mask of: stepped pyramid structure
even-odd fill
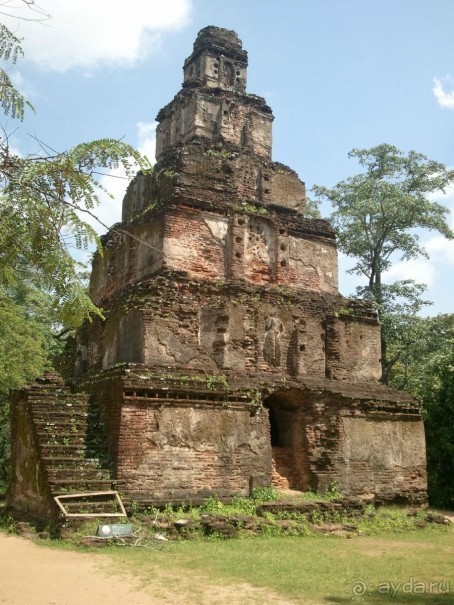
[[[329,222],[305,216],[305,186],[292,169],[271,160],[273,113],[263,98],[246,93],[247,54],[235,32],[208,26],[199,32],[191,55],[185,60],[183,89],[158,114],[156,165],[152,174],[138,174],[125,195],[122,220],[103,239],[104,254],[94,259],[90,290],[93,301],[105,310],[106,321],[96,320],[78,332],[74,355],[66,358],[65,378],[83,392],[97,408],[105,430],[105,443],[111,462],[111,479],[127,499],[140,503],[197,502],[210,495],[225,498],[248,494],[256,487],[273,485],[298,490],[326,490],[335,483],[342,492],[377,501],[426,502],[424,431],[419,407],[409,395],[380,386],[380,328],[374,307],[339,295],[336,241]],[[26,444],[24,423],[16,428],[12,501],[20,501],[20,494],[34,491],[21,474]]]

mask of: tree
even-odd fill
[[[399,336],[405,336],[399,340],[392,337],[389,342],[389,350],[392,355],[397,349],[401,353],[393,368],[390,378],[390,385],[396,389],[409,391],[424,402],[430,401],[434,394],[440,390],[442,382],[440,377],[445,367],[451,363],[454,352],[454,314],[441,314],[434,317],[421,317],[417,315],[413,316],[412,321],[408,324],[406,332],[399,332]]]
[[[425,402],[425,424],[427,452],[428,490],[431,503],[436,505],[450,508],[454,508],[454,484],[453,480],[454,474],[454,355],[451,348],[451,354],[438,369],[437,378],[440,384],[439,388],[431,392]]]
[[[132,177],[138,169],[145,171],[150,169],[149,161],[127,144],[119,140],[106,139],[82,143],[64,152],[57,152],[38,139],[36,152],[25,157],[11,150],[8,134],[4,126],[0,138],[0,431],[0,481],[6,480],[9,443],[9,425],[7,407],[7,397],[10,390],[24,385],[49,367],[58,346],[58,334],[65,327],[75,327],[94,313],[100,314],[88,296],[81,272],[82,266],[70,253],[71,245],[83,249],[94,242],[102,252],[97,232],[84,220],[88,216],[96,216],[96,207],[104,190],[98,177],[110,169],[123,166],[126,177]],[[14,86],[9,76],[9,70],[22,55],[21,41],[4,25],[0,24],[0,105],[5,117],[22,122],[26,112],[35,110]],[[31,0],[21,0],[32,12],[32,20],[48,19],[48,15]],[[0,8],[14,10],[18,7],[5,0],[0,0]]]
[[[408,390],[423,401],[423,412],[426,435],[428,482],[429,499],[432,505],[454,507],[454,484],[452,479],[454,475],[454,313],[425,318],[414,317],[403,351],[393,370],[391,377],[391,386]],[[391,339],[389,348],[393,349],[395,345]]]
[[[406,155],[391,145],[384,144],[368,149],[354,149],[348,155],[355,158],[366,171],[337,184],[334,188],[315,186],[313,190],[319,199],[328,200],[334,207],[331,219],[337,232],[339,249],[347,255],[356,258],[356,263],[350,273],[367,276],[368,284],[358,292],[373,299],[377,304],[382,325],[382,381],[387,383],[393,364],[397,361],[399,352],[389,358],[387,349],[389,331],[393,329],[389,312],[396,302],[406,305],[408,320],[424,303],[420,296],[424,287],[408,280],[390,285],[383,284],[383,275],[395,260],[407,260],[428,255],[419,241],[418,229],[436,231],[450,239],[454,236],[446,221],[448,208],[428,199],[429,194],[445,191],[446,187],[454,182],[454,170],[447,170],[443,164],[430,160],[422,154],[412,151]]]
[[[62,323],[77,326],[91,314],[99,312],[89,299],[79,274],[80,265],[70,253],[69,246],[87,248],[90,243],[96,243],[100,249],[98,235],[84,219],[89,215],[94,217],[101,193],[107,193],[99,181],[99,174],[122,165],[127,177],[132,177],[138,169],[150,170],[150,162],[130,146],[122,141],[106,139],[83,143],[63,152],[56,152],[39,140],[37,153],[23,157],[11,151],[5,130],[0,140],[0,220],[2,227],[0,234],[0,297],[4,302],[8,297],[7,289],[25,279],[39,280],[42,286],[53,292],[54,312]],[[0,60],[4,62],[0,72],[0,104],[5,115],[21,121],[28,104],[9,78],[8,69],[22,54],[20,41],[5,25],[0,25]]]
[[[9,472],[9,447],[10,443],[8,395],[11,390],[21,387],[50,367],[52,357],[60,351],[63,343],[56,336],[55,323],[52,311],[52,295],[40,289],[37,284],[31,284],[24,281],[12,288],[8,288],[7,296],[0,297],[0,483],[7,483]]]

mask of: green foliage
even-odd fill
[[[372,289],[368,286],[356,288],[356,296],[362,299],[369,300],[375,303],[378,311],[381,323],[381,331],[382,347],[384,354],[382,361],[382,382],[389,384],[396,364],[411,345],[415,335],[416,326],[420,318],[419,314],[424,307],[433,304],[422,299],[422,297],[426,289],[425,285],[415,283],[413,280],[401,280],[391,284],[381,284],[378,297],[376,293],[377,289]]]
[[[273,487],[263,487],[259,488],[255,488],[251,494],[251,499],[256,501],[263,502],[269,502],[278,500],[280,496],[279,492]]]
[[[409,390],[422,401],[426,435],[429,497],[432,505],[454,507],[454,487],[452,481],[454,472],[454,314],[448,314],[426,318],[415,316],[405,323],[405,329],[401,329],[390,341],[389,350],[392,356],[397,349],[398,357],[390,375],[390,385],[396,388]]]
[[[238,155],[234,153],[227,150],[221,150],[209,149],[203,153],[204,156],[210,158],[218,158],[222,161],[225,162],[225,161],[234,159]]]
[[[205,380],[207,388],[214,390],[218,389],[229,390],[228,378],[224,375],[208,375]]]
[[[311,218],[321,218],[321,214],[318,208],[320,202],[307,197],[304,211],[304,215]]]
[[[50,365],[50,361],[60,342],[53,336],[65,327],[76,327],[93,314],[102,314],[89,299],[81,269],[85,268],[70,255],[71,248],[86,249],[91,242],[100,247],[99,238],[86,219],[96,217],[96,208],[100,201],[100,196],[107,193],[99,179],[104,172],[122,166],[127,177],[132,177],[137,169],[149,170],[149,162],[129,145],[121,141],[106,139],[83,143],[58,154],[38,139],[38,152],[24,157],[11,151],[5,126],[0,141],[0,425],[0,480],[6,480],[8,465],[9,426],[6,400],[8,391],[22,386],[42,373]],[[6,118],[24,120],[26,106],[32,107],[13,85],[9,76],[10,69],[22,55],[21,41],[6,27],[0,24],[0,105]]]
[[[242,200],[239,204],[236,205],[234,209],[238,212],[249,214],[264,215],[268,215],[270,211],[266,208],[258,205],[253,201],[246,200]]]
[[[405,330],[401,330],[392,334],[389,349],[392,354],[396,349],[401,352],[390,376],[390,385],[398,389],[404,389],[410,391],[416,396],[424,401],[428,401],[442,386],[442,377],[447,367],[453,363],[454,339],[454,314],[446,314],[433,317],[422,317],[415,315],[406,323]]]
[[[100,245],[98,236],[85,217],[94,216],[102,192],[106,192],[96,176],[99,170],[117,168],[121,163],[128,177],[133,175],[133,166],[144,163],[137,152],[125,143],[106,139],[78,145],[64,153],[55,155],[20,157],[11,155],[7,144],[0,142],[0,218],[2,225],[0,236],[0,284],[5,286],[17,283],[23,275],[16,270],[19,265],[29,274],[39,275],[42,285],[53,291],[57,316],[64,324],[76,326],[92,313],[99,313],[88,297],[85,286],[79,275],[80,264],[73,259],[70,253],[71,246],[86,250],[91,242]]]
[[[56,329],[53,312],[53,296],[39,288],[39,283],[24,280],[8,288],[0,288],[0,481],[7,481],[9,473],[9,444],[10,440],[8,395],[9,391],[23,386],[50,368],[50,359],[59,352],[62,344],[54,335]]]
[[[4,511],[0,511],[0,529],[5,532],[9,534],[14,534],[16,531],[16,524],[14,519],[11,515]]]
[[[45,326],[41,323],[38,317],[29,316],[30,306],[19,304],[13,299],[0,294],[0,395],[5,396],[10,389],[19,387],[31,379],[41,374],[48,366],[48,360],[51,346]]]
[[[451,358],[440,369],[437,377],[440,382],[439,388],[432,393],[425,402],[425,424],[427,448],[428,486],[429,496],[431,503],[441,507],[454,508],[454,485],[453,481],[454,473],[454,354],[451,350]]]
[[[9,407],[6,401],[0,399],[0,491],[9,484],[10,476],[10,462],[11,458],[10,445],[10,428]]]
[[[454,170],[447,170],[443,164],[430,160],[422,154],[412,151],[406,155],[391,145],[383,144],[370,149],[354,149],[348,156],[356,158],[365,171],[337,184],[334,188],[315,186],[314,190],[319,199],[328,200],[334,208],[331,218],[337,232],[339,249],[347,255],[356,258],[356,264],[349,272],[367,277],[368,283],[359,293],[376,301],[383,326],[382,337],[382,349],[383,381],[387,383],[393,363],[399,358],[388,356],[387,345],[394,335],[425,303],[420,296],[425,287],[406,280],[389,286],[382,283],[383,274],[397,260],[409,260],[427,254],[420,242],[417,230],[436,231],[450,240],[454,235],[446,220],[449,209],[428,199],[429,194],[444,192],[447,186],[454,182]]]
[[[0,104],[5,115],[17,119],[23,120],[25,107],[27,105],[32,108],[31,103],[30,105],[13,85],[9,76],[7,69],[2,67],[0,70]],[[0,60],[7,64],[14,65],[23,53],[21,46],[21,40],[14,35],[11,31],[2,24],[0,24]]]
[[[329,484],[329,485],[324,495],[327,500],[331,501],[336,500],[342,496],[341,492],[338,485],[335,481],[334,481]]]
[[[367,535],[374,535],[386,532],[399,532],[415,530],[415,522],[421,521],[425,519],[426,512],[422,510],[413,516],[408,516],[405,510],[398,508],[383,508],[375,509],[372,505],[363,518],[360,519],[358,526],[362,534]]]
[[[2,226],[0,233],[0,287],[4,288],[21,283],[23,277],[38,276],[42,286],[53,292],[56,317],[66,325],[76,326],[93,313],[100,313],[88,298],[84,284],[79,275],[80,266],[70,255],[70,246],[85,250],[91,242],[100,245],[97,234],[87,221],[87,217],[95,217],[101,194],[107,193],[98,178],[105,171],[123,166],[126,177],[132,177],[138,168],[149,170],[149,162],[128,144],[118,140],[106,139],[83,143],[61,153],[56,153],[39,140],[39,153],[23,157],[11,152],[6,133],[0,140],[0,219]],[[23,120],[26,102],[10,81],[7,71],[22,53],[19,40],[4,25],[0,25],[0,103],[6,116]]]
[[[431,160],[419,153],[411,150],[406,156],[392,145],[383,144],[370,149],[356,149],[349,152],[349,157],[354,157],[367,171],[339,183],[332,189],[315,185],[314,191],[319,198],[329,200],[334,207],[331,217],[338,234],[338,244],[341,251],[358,260],[350,272],[365,275],[368,279],[370,288],[381,284],[381,274],[392,265],[392,255],[397,254],[400,259],[406,260],[427,254],[420,244],[418,234],[411,230],[419,228],[437,231],[449,239],[454,236],[446,221],[448,208],[427,199],[428,194],[445,190],[454,180],[454,170],[449,170],[442,164]]]

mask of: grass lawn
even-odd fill
[[[284,600],[302,604],[331,604],[363,603],[372,604],[393,603],[397,605],[454,605],[454,530],[450,528],[436,528],[427,530],[395,532],[371,536],[356,536],[352,539],[329,536],[293,537],[264,537],[251,539],[178,542],[171,544],[163,551],[148,551],[116,548],[109,550],[119,568],[139,576],[144,583],[159,576],[174,584],[177,592],[186,591],[188,603],[198,603],[196,585],[207,583],[227,586],[246,582],[256,587],[270,589]]]

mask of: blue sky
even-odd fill
[[[313,184],[331,186],[360,170],[347,155],[351,149],[371,147],[386,142],[406,151],[413,149],[454,168],[454,0],[228,0],[77,0],[35,0],[52,18],[41,23],[2,19],[24,39],[25,58],[11,71],[16,83],[36,107],[36,116],[30,113],[22,126],[6,124],[13,145],[24,154],[36,148],[35,135],[59,152],[79,142],[105,137],[123,138],[153,158],[155,117],[161,107],[168,103],[181,86],[183,60],[190,54],[197,31],[208,24],[236,30],[249,54],[248,91],[265,97],[274,111],[273,158],[294,168],[310,190]],[[427,298],[435,302],[429,313],[453,312],[454,284],[451,276],[454,266],[454,244],[430,232],[423,236],[431,260],[421,259],[406,264],[396,261],[388,280],[409,277],[428,284]],[[123,179],[110,177],[104,181],[116,196],[116,202],[106,202],[98,212],[107,225],[118,221],[122,197],[126,184]],[[344,274],[350,262],[341,258],[340,292],[347,295],[353,292],[356,280]],[[0,0],[0,10],[16,14],[21,0]],[[454,187],[438,200],[454,210]],[[331,210],[323,206],[324,216]]]

